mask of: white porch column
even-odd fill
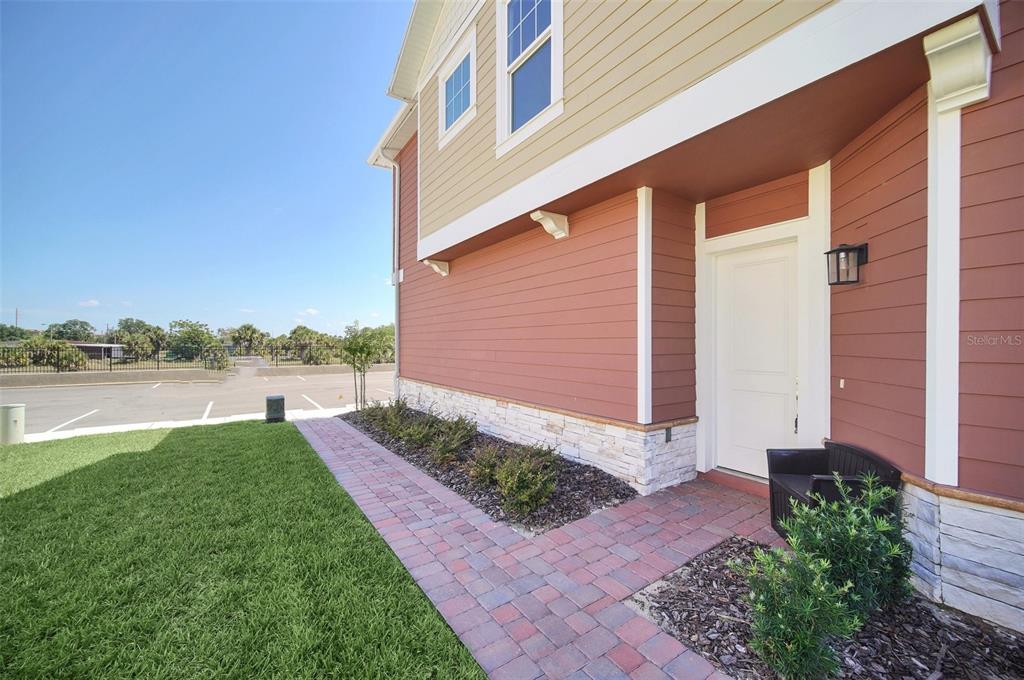
[[[961,129],[961,108],[989,97],[991,54],[981,20],[976,14],[924,37],[924,49],[929,65],[931,78],[928,88],[928,161],[926,381],[925,475],[930,481],[955,486],[958,482],[960,255]]]
[[[637,423],[648,424],[652,422],[652,306],[653,190],[649,187],[639,187],[637,191]]]

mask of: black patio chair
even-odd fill
[[[839,500],[840,496],[833,474],[838,473],[842,482],[856,494],[863,486],[862,476],[869,472],[874,473],[882,485],[898,489],[901,477],[900,470],[872,452],[849,444],[828,441],[822,449],[767,449],[771,519],[772,527],[781,535],[785,535],[780,521],[791,516],[790,498],[813,506],[816,502],[811,494],[819,495],[827,501]]]

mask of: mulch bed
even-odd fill
[[[933,604],[915,595],[909,601],[875,614],[852,639],[837,641],[833,644],[841,663],[840,678],[902,679],[907,678],[934,680],[941,678],[990,679],[1024,678],[1024,638],[955,610]],[[736,536],[707,551],[661,581],[633,596],[633,602],[664,629],[732,676],[743,679],[776,677],[749,648],[750,610],[744,597],[749,592],[744,578],[734,573],[727,565],[728,560],[750,561],[757,544]]]
[[[587,516],[595,511],[622,503],[635,497],[637,492],[626,483],[595,467],[559,457],[556,462],[557,468],[556,487],[545,505],[524,516],[511,517],[501,508],[501,498],[495,487],[482,487],[473,483],[466,473],[464,466],[476,448],[489,444],[496,445],[506,452],[516,446],[505,440],[479,432],[470,444],[458,453],[456,462],[449,465],[437,465],[430,459],[427,447],[416,447],[394,438],[366,421],[359,412],[355,411],[337,416],[396,454],[414,465],[485,512],[494,519],[512,524],[535,534],[564,525]],[[418,413],[419,417],[431,417],[426,414]]]

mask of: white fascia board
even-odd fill
[[[419,90],[417,85],[427,51],[444,3],[434,0],[416,0],[407,26],[398,57],[387,92],[389,96],[408,102],[414,100]]]
[[[368,165],[389,169],[393,167],[395,154],[404,146],[416,131],[417,127],[417,105],[413,103],[405,103],[396,113],[388,127],[367,159]]]
[[[724,68],[590,144],[570,154],[418,241],[418,259],[427,258],[701,133],[918,34],[938,24],[978,7],[977,0],[917,2],[842,0],[830,6]]]

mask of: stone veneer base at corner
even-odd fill
[[[554,446],[564,457],[594,466],[627,482],[640,493],[646,495],[666,487],[694,479],[696,475],[696,424],[671,426],[671,441],[666,441],[666,428],[644,431],[497,399],[411,380],[399,378],[398,392],[412,407],[446,416],[463,415],[475,419],[481,431],[516,443]]]
[[[907,537],[913,548],[912,578],[918,590],[931,599],[1024,633],[1024,513],[940,495],[910,483],[904,483],[904,499],[907,517]]]

